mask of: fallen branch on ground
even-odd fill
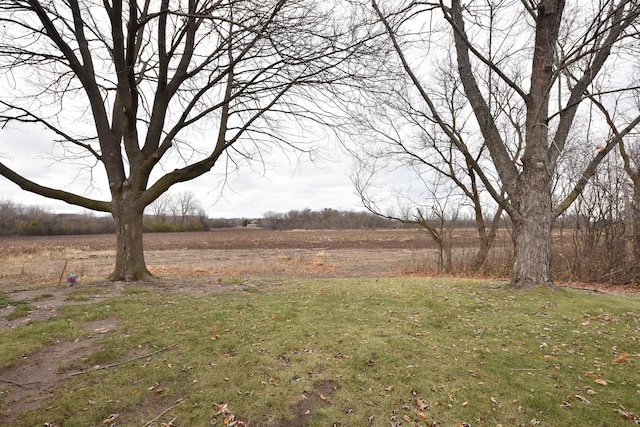
[[[28,388],[27,386],[20,383],[14,382],[14,381],[2,378],[0,378],[0,382],[3,382],[18,386],[24,388]]]
[[[175,403],[148,422],[143,425],[143,427],[147,427],[154,423],[157,420],[172,409],[177,405],[183,401],[183,399],[178,399]],[[174,425],[173,423],[176,419],[178,417],[174,417],[168,424],[169,425]]]
[[[83,374],[100,370],[107,369],[135,361],[141,359],[145,358],[150,357],[161,352],[163,352],[175,347],[175,345],[171,345],[155,351],[151,353],[139,356],[120,362],[102,366],[95,367],[90,369],[69,374],[69,376],[75,376]]]

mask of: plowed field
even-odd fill
[[[149,269],[162,280],[173,281],[188,277],[190,281],[217,280],[222,276],[250,276],[254,278],[263,276],[294,275],[311,277],[328,276],[340,276],[344,277],[400,274],[416,263],[435,263],[437,254],[433,243],[427,235],[417,230],[307,230],[281,231],[245,228],[235,228],[193,233],[157,233],[145,235],[145,256]],[[4,266],[0,276],[1,284],[57,282],[66,262],[65,274],[74,272],[81,281],[95,281],[109,274],[113,266],[115,235],[84,235],[78,236],[26,237],[0,237],[0,255]]]

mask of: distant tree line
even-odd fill
[[[115,227],[112,215],[100,215],[91,213],[79,214],[60,214],[49,212],[40,206],[25,206],[8,199],[0,199],[0,235],[16,235],[20,236],[51,235],[104,234],[115,233]],[[164,195],[153,204],[143,218],[143,231],[150,232],[208,231],[211,227],[211,222],[192,193],[186,192],[173,195],[168,193]]]
[[[375,215],[369,212],[361,211],[345,211],[328,208],[317,211],[307,208],[302,210],[291,210],[285,213],[277,213],[272,211],[265,213],[259,223],[261,227],[280,230],[303,229],[364,229],[387,228],[403,228],[407,227],[405,224]]]
[[[167,194],[152,204],[145,214],[143,224],[144,232],[162,232],[207,231],[213,228],[225,228],[254,226],[279,230],[304,229],[387,229],[408,228],[413,226],[385,218],[363,211],[344,211],[327,208],[320,210],[305,209],[301,210],[292,210],[284,213],[268,212],[261,218],[209,218],[191,192],[173,195]],[[6,199],[0,201],[0,235],[17,235],[21,236],[44,235],[107,234],[115,232],[113,221],[110,215],[80,214],[60,214],[49,212],[39,206],[25,206]],[[455,226],[464,226],[463,221]]]
[[[208,231],[211,227],[211,223],[200,203],[196,198],[194,193],[186,191],[174,194],[167,192],[150,204],[143,219],[143,231],[148,232],[170,232],[193,231]]]
[[[23,236],[46,235],[100,234],[113,233],[114,229],[113,221],[110,216],[89,214],[58,214],[49,212],[39,206],[26,206],[16,203],[11,200],[0,200],[0,235],[18,235]]]

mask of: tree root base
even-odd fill
[[[160,280],[147,271],[141,274],[137,274],[127,273],[123,274],[114,272],[108,278],[109,281],[118,282],[147,282],[156,283]]]

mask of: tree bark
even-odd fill
[[[518,185],[519,198],[516,202],[520,215],[513,220],[514,261],[514,267],[511,286],[515,288],[530,289],[536,285],[542,285],[554,290],[550,267],[551,263],[551,234],[554,217],[551,201],[551,180],[544,170],[535,170],[529,171],[525,169]]]
[[[116,281],[125,281],[152,280],[153,278],[146,266],[143,248],[143,214],[144,206],[139,206],[134,200],[132,193],[129,189],[125,189],[118,195],[114,194],[113,210],[112,213],[115,223],[116,233],[116,256],[114,272],[109,276],[109,280]]]
[[[532,64],[530,93],[526,99],[527,106],[526,127],[526,143],[522,161],[522,170],[516,182],[516,189],[511,195],[518,215],[511,215],[513,224],[515,258],[512,287],[529,289],[535,285],[542,285],[550,288],[554,288],[551,276],[551,228],[555,217],[552,204],[552,163],[548,155],[549,135],[548,117],[550,92],[554,82],[555,71],[554,64],[555,46],[564,7],[564,0],[547,0],[539,4],[536,29],[535,47]]]

